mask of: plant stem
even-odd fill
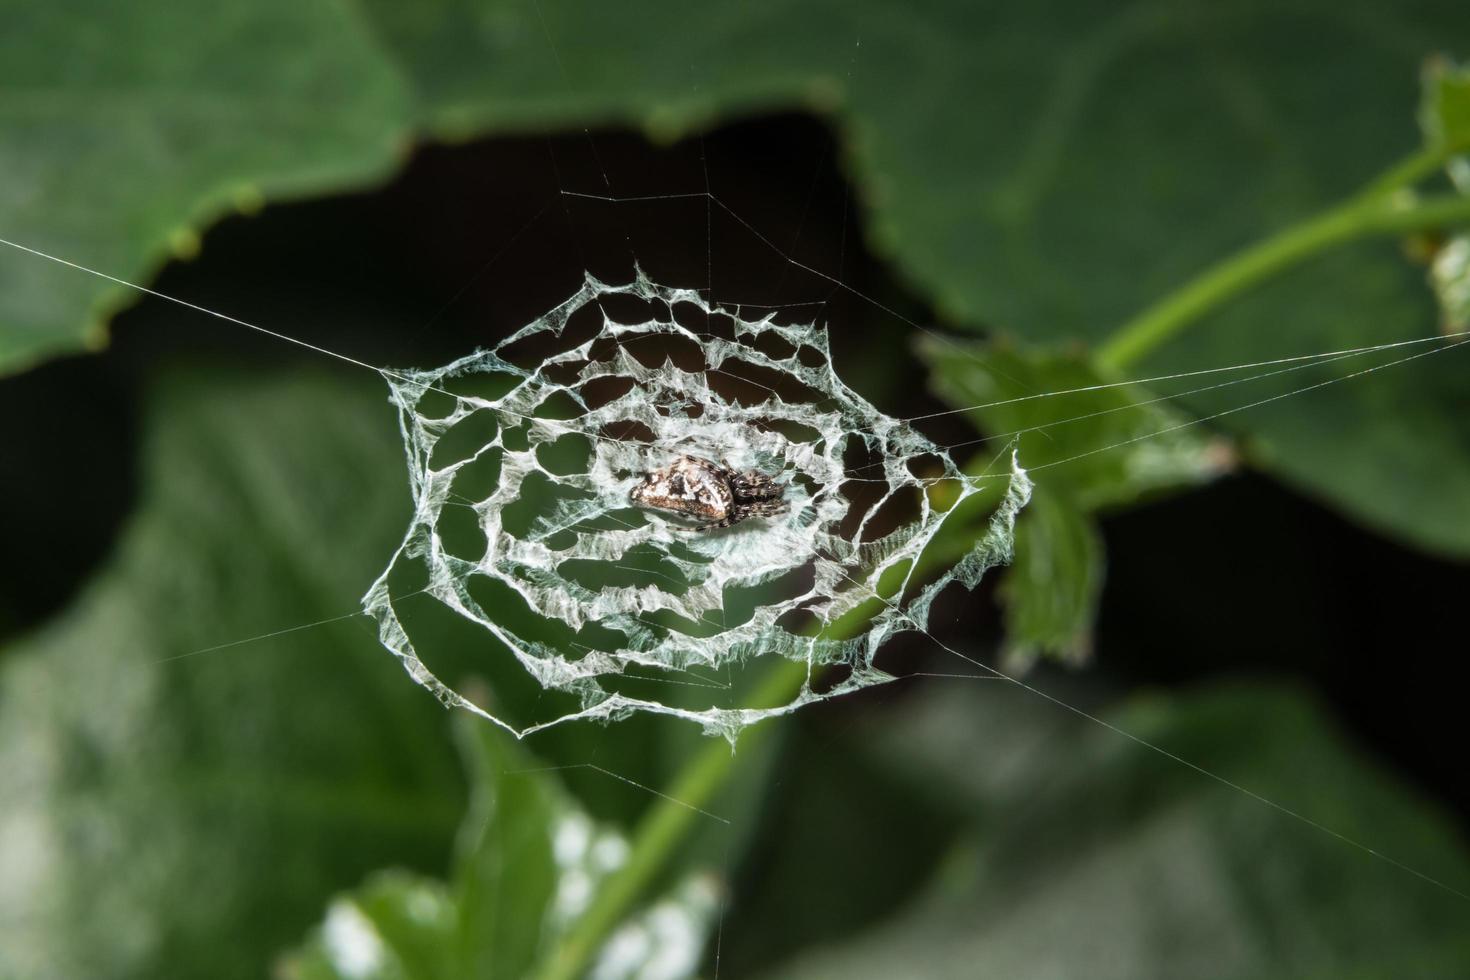
[[[732,746],[713,738],[695,754],[668,789],[665,797],[657,800],[637,826],[627,862],[605,880],[588,909],[537,975],[542,980],[575,980],[585,973],[594,954],[685,836],[695,818],[702,815],[693,808],[703,806],[729,776],[738,761]],[[807,664],[783,659],[766,677],[754,697],[755,705],[776,704],[790,700],[799,692],[808,675]],[[762,737],[772,726],[757,726],[745,738]]]
[[[1422,149],[1390,167],[1366,185],[1358,194],[1359,200],[1386,196],[1400,189],[1412,186],[1441,171],[1450,157],[1456,153],[1462,152],[1462,148],[1437,147]]]
[[[726,781],[739,762],[733,748],[722,740],[710,739],[683,768],[662,798],[657,800],[636,827],[627,862],[606,879],[587,910],[536,975],[538,980],[575,980],[586,972],[591,959],[687,834],[702,808]],[[995,501],[979,493],[971,498],[979,515],[953,515],[964,523],[952,535],[937,541],[919,557],[913,576],[920,580],[938,567],[951,565],[973,547],[977,535],[985,534],[989,525],[983,509]],[[749,702],[754,706],[780,705],[795,698],[810,675],[805,662],[782,659],[764,678]],[[897,590],[901,576],[879,582],[871,610],[859,607],[822,630],[819,635],[827,639],[845,639],[855,634]],[[747,729],[741,742],[748,750],[751,740],[763,738],[776,727],[770,723]]]
[[[1391,192],[1424,175],[1429,156],[1411,158],[1368,186],[1367,191],[1306,221],[1290,227],[1222,261],[1150,307],[1117,330],[1096,352],[1096,359],[1103,368],[1120,374],[1185,328],[1236,295],[1331,246],[1374,235],[1401,234],[1470,221],[1470,197],[1446,194],[1400,204]]]

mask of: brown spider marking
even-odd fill
[[[766,517],[782,513],[787,507],[783,498],[785,487],[759,471],[738,471],[701,457],[683,456],[670,465],[650,472],[630,493],[632,501],[641,506],[704,518],[708,522],[689,529],[695,531],[727,527],[751,517]]]

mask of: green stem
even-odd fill
[[[701,814],[694,808],[703,807],[732,774],[738,761],[730,745],[712,738],[685,766],[662,798],[656,801],[635,829],[627,862],[605,880],[588,909],[538,973],[537,980],[574,980],[582,975],[608,934],[620,923]],[[972,521],[993,501],[983,494],[973,496],[965,516],[951,515],[963,522],[954,535],[937,542],[920,557],[913,576],[919,580],[935,569],[952,564],[973,546],[975,535],[987,533],[988,520]],[[756,707],[785,704],[797,696],[810,675],[807,663],[782,659],[765,677],[749,702]],[[902,577],[896,575],[880,582],[871,607],[855,609],[820,632],[825,639],[844,639],[855,634],[896,591]],[[766,723],[747,730],[741,743],[748,752],[753,739],[765,738],[775,726]]]
[[[588,909],[537,975],[542,980],[574,980],[585,973],[594,954],[614,927],[623,920],[631,907],[685,836],[699,812],[693,808],[703,806],[726,780],[736,765],[736,754],[723,740],[713,740],[701,747],[668,789],[665,797],[657,800],[637,826],[627,862],[605,880]],[[751,702],[756,705],[785,703],[798,694],[809,673],[806,664],[784,659],[766,677]],[[745,738],[762,737],[772,726],[757,726]]]
[[[1096,359],[1106,369],[1121,373],[1225,301],[1329,247],[1370,236],[1400,234],[1470,221],[1470,197],[1455,195],[1434,196],[1403,204],[1388,192],[1423,174],[1425,160],[1415,157],[1388,172],[1362,194],[1249,247],[1209,269],[1123,325],[1097,350]]]
[[[1358,196],[1359,201],[1377,197],[1384,197],[1398,190],[1415,185],[1441,171],[1450,157],[1463,150],[1458,147],[1423,148],[1389,168],[1365,186]]]

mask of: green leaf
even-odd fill
[[[1423,93],[1420,111],[1420,123],[1428,143],[1432,148],[1453,153],[1470,152],[1470,69],[1458,66],[1441,57],[1430,61],[1423,73]]]
[[[1450,332],[1462,332],[1470,328],[1470,235],[1461,234],[1450,238],[1435,251],[1430,270],[1431,280],[1440,303],[1445,329]]]
[[[1436,553],[1470,553],[1470,421],[1454,407],[1464,399],[1465,348],[1427,356],[1421,347],[1346,358],[1286,374],[1274,375],[1241,387],[1192,394],[1181,401],[1200,417],[1233,412],[1209,424],[1237,436],[1244,456],[1307,495],[1348,510],[1361,523]],[[1242,351],[1230,337],[1264,333],[1290,308],[1293,330],[1311,338],[1304,350],[1343,349],[1334,345],[1412,340],[1431,336],[1437,315],[1423,269],[1401,262],[1394,245],[1365,243],[1313,260],[1286,279],[1267,284],[1214,317],[1192,341],[1206,363],[1230,364]],[[1413,303],[1398,303],[1393,297],[1416,294]],[[1313,293],[1322,299],[1314,304],[1304,299]]]
[[[1034,489],[1023,518],[1017,521],[1015,557],[1000,586],[1000,597],[1005,606],[1007,672],[1019,670],[1039,656],[1054,656],[1078,662],[1091,654],[1091,636],[1104,576],[1104,558],[1101,537],[1093,521],[1072,501],[1042,485]]]
[[[285,980],[339,980],[344,977],[381,980],[409,980],[413,978],[453,978],[466,975],[454,972],[458,921],[452,898],[442,882],[400,870],[376,873],[356,892],[334,898],[328,907],[324,923],[304,948],[281,959],[275,972]]]
[[[203,228],[228,211],[257,209],[266,201],[335,191],[382,177],[397,161],[408,121],[408,94],[381,54],[367,24],[347,5],[316,0],[231,0],[195,10],[156,0],[119,4],[6,1],[0,7],[7,28],[0,36],[0,237],[133,281],[145,281],[166,258],[196,253]],[[0,373],[21,369],[45,357],[105,344],[108,317],[139,299],[135,292],[6,248],[0,259]]]
[[[1461,154],[1450,159],[1447,168],[1452,183],[1463,194],[1470,194],[1470,157],[1463,154],[1470,154],[1470,69],[1455,66],[1442,59],[1434,59],[1426,68],[1424,75],[1424,96],[1421,108],[1421,126],[1431,147]],[[1447,332],[1470,330],[1470,235],[1461,233],[1434,245],[1430,260],[1430,282],[1438,299],[1444,327]]]
[[[281,972],[290,980],[455,980],[462,977],[517,978],[535,975],[627,854],[627,842],[615,832],[597,826],[536,761],[518,749],[506,733],[465,714],[455,724],[474,788],[450,884],[390,871],[373,876],[360,889],[332,900],[324,921],[304,946],[284,959]],[[718,908],[717,894],[705,878],[693,877],[620,926],[607,941],[596,964],[599,978],[655,976],[673,979],[693,975]]]
[[[1232,461],[1227,444],[1189,423],[1193,420],[1156,394],[1101,373],[1081,352],[1009,344],[926,340],[919,345],[920,354],[930,367],[930,388],[949,405],[962,410],[988,439],[978,451],[971,449],[977,463],[986,463],[1007,440],[1016,439],[1021,462],[1039,481],[1062,489],[1087,510],[1134,502],[1141,496],[1206,481],[1221,473]]]
[[[456,727],[473,786],[471,806],[459,834],[452,893],[456,919],[454,968],[444,976],[519,977],[527,975],[542,945],[555,935],[552,907],[560,875],[555,851],[558,833],[580,844],[576,857],[583,857],[599,845],[621,854],[626,848],[620,837],[605,835],[594,844],[591,823],[544,773],[531,772],[539,765],[509,744],[509,736],[468,715]],[[578,869],[590,891],[598,869]]]
[[[1036,478],[1032,500],[1017,522],[1015,557],[1002,585],[1010,660],[1023,663],[1040,654],[1079,660],[1087,653],[1104,573],[1102,547],[1092,516],[1097,510],[1211,479],[1229,465],[1233,454],[1222,440],[1212,437],[1156,395],[1104,376],[1079,352],[1017,347],[1008,343],[964,343],[926,339],[918,349],[931,368],[930,387],[945,402],[962,410],[988,438],[971,466],[988,467],[1002,445],[1016,438],[1022,463]]]
[[[444,712],[382,652],[367,621],[357,615],[359,595],[393,547],[408,510],[401,481],[382,478],[402,465],[391,409],[370,376],[347,383],[322,373],[250,376],[199,367],[166,372],[155,384],[145,419],[138,506],[108,562],[69,609],[36,634],[9,647],[0,661],[0,868],[0,975],[33,977],[160,976],[260,977],[273,956],[320,913],[327,896],[380,866],[442,869],[465,801],[463,777],[453,761]],[[232,642],[282,630],[289,631],[235,646]]]
[[[883,922],[806,956],[774,975],[789,978],[922,976],[1085,976],[1095,978],[1460,976],[1470,969],[1470,939],[1463,928],[1465,900],[1223,784],[1007,685],[950,685],[877,722],[882,735],[857,740],[905,778],[945,786],[951,803],[969,813],[970,829],[921,897]],[[1470,884],[1470,860],[1449,821],[1346,747],[1314,704],[1280,686],[1238,685],[1176,698],[1141,697],[1108,714],[1107,720],[1462,891]]]

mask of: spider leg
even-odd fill
[[[739,497],[755,502],[777,498],[783,495],[785,488],[764,474],[754,471],[747,471],[742,473],[735,473],[730,478],[730,485]]]
[[[718,521],[692,527],[680,527],[679,530],[691,533],[728,527],[742,519],[742,515],[737,514],[733,514]]]

